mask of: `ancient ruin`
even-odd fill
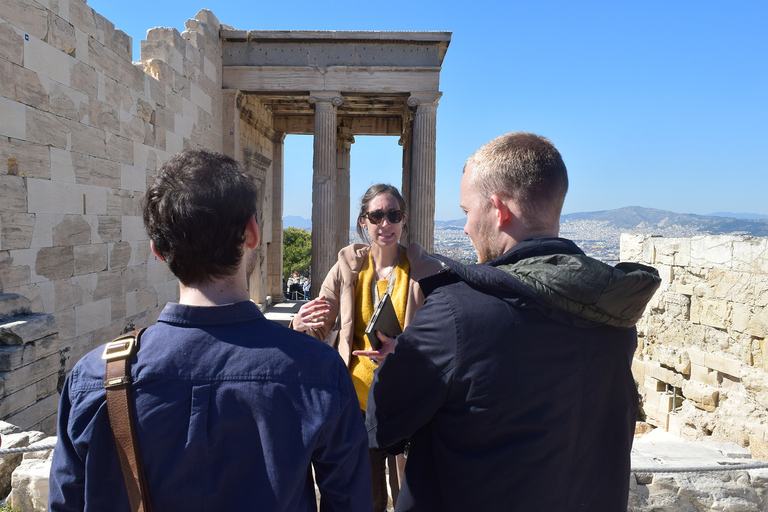
[[[241,163],[260,185],[258,210],[261,239],[250,280],[251,298],[263,307],[282,298],[283,141],[286,134],[314,134],[313,223],[313,282],[318,288],[341,246],[348,244],[350,149],[356,135],[397,135],[403,147],[403,191],[413,217],[409,238],[431,248],[433,239],[436,115],[440,69],[452,35],[447,32],[331,32],[245,31],[222,25],[210,11],[203,10],[185,23],[186,31],[154,27],[141,44],[141,60],[131,63],[132,39],[81,0],[48,4],[27,0],[10,0],[0,14],[0,288],[1,339],[0,354],[0,417],[22,428],[54,433],[58,386],[82,355],[129,329],[153,323],[166,302],[178,299],[177,281],[151,253],[140,214],[140,202],[148,180],[165,160],[183,148],[200,147],[225,152]]]

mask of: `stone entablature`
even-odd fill
[[[621,260],[642,262],[657,267],[662,277],[662,285],[652,300],[638,325],[639,339],[633,370],[644,399],[643,406],[649,422],[690,439],[712,438],[734,441],[749,448],[754,458],[768,459],[768,239],[736,236],[701,236],[690,238],[667,238],[624,234],[621,238]]]

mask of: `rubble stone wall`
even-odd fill
[[[659,269],[663,282],[638,325],[639,343],[633,366],[633,371],[643,398],[643,407],[649,422],[688,439],[730,440],[749,448],[754,458],[768,459],[768,239],[736,236],[700,236],[689,238],[667,238],[624,234],[621,238],[621,260],[645,263]]]
[[[32,311],[54,317],[56,326],[42,336],[0,336],[0,417],[22,428],[54,433],[58,389],[67,373],[85,353],[122,333],[154,322],[165,302],[179,299],[177,280],[151,253],[139,206],[149,178],[173,154],[190,146],[222,150],[222,115],[220,22],[205,9],[186,22],[186,31],[155,27],[141,44],[141,61],[132,63],[132,39],[81,0],[4,0],[0,15],[0,291],[16,300],[27,300],[25,315]]]

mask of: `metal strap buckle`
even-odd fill
[[[106,344],[102,357],[103,360],[112,360],[130,357],[134,349],[136,340],[134,336],[128,336],[116,339]]]

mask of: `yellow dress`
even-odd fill
[[[374,300],[371,293],[375,272],[371,258],[370,252],[360,271],[355,291],[355,319],[353,343],[353,350],[372,350],[365,334],[365,330],[374,311]],[[405,248],[401,247],[398,264],[394,271],[395,282],[392,291],[392,303],[402,330],[404,323],[408,290],[410,265],[406,256]],[[350,362],[350,372],[362,411],[366,409],[368,393],[373,377],[373,372],[378,365],[371,361],[368,357],[352,356]],[[388,284],[388,280],[381,280],[376,283],[380,297],[384,294]]]

